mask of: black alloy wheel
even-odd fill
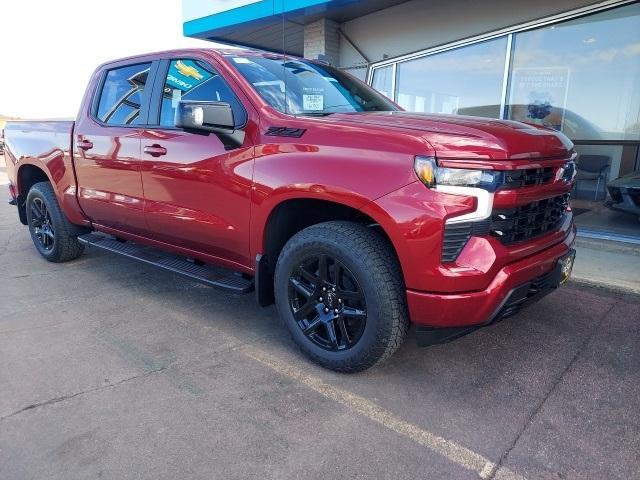
[[[27,223],[34,245],[42,257],[51,262],[65,262],[76,258],[82,254],[84,247],[77,239],[78,234],[87,232],[84,228],[71,224],[65,216],[60,207],[54,190],[49,182],[38,182],[29,189],[26,200],[26,211]]]
[[[34,198],[30,206],[31,227],[35,237],[44,251],[51,251],[55,245],[55,233],[53,227],[50,213],[44,201],[40,198]]]
[[[274,293],[279,314],[295,343],[310,359],[326,368],[342,372],[359,372],[389,358],[402,342],[409,328],[405,286],[397,257],[389,241],[379,232],[362,224],[346,221],[330,221],[313,225],[298,232],[289,239],[280,253],[276,264],[274,280]]]
[[[367,320],[366,305],[364,294],[355,277],[344,264],[331,255],[321,254],[303,259],[289,278],[289,303],[295,320],[305,336],[317,346],[330,351],[345,350],[354,346],[361,339]]]

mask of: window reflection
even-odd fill
[[[119,125],[137,124],[141,123],[139,116],[141,108],[142,96],[147,80],[151,63],[145,63],[113,69],[108,71],[101,91],[97,114],[97,118],[101,121],[108,124]]]
[[[398,72],[396,100],[405,110],[421,112],[457,114],[471,114],[499,118],[506,47],[507,39],[503,38],[487,41],[398,64]]]
[[[374,71],[372,82],[372,87],[387,97],[393,100],[393,81],[392,77],[393,73],[393,66],[387,66],[385,67],[379,68]]]
[[[635,4],[514,35],[514,46],[510,79],[508,115],[511,119],[544,125],[565,132],[570,138],[584,140],[640,140],[640,4]]]
[[[236,127],[240,127],[246,123],[246,112],[235,95],[222,78],[214,69],[201,61],[188,59],[177,59],[170,62],[164,86],[159,124],[163,126],[173,126],[175,123],[174,119],[177,106],[181,100],[224,102],[230,104],[233,110]]]

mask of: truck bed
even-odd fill
[[[75,179],[73,167],[73,158],[72,139],[75,122],[66,120],[39,120],[35,121],[9,121],[4,128],[5,152],[5,162],[7,166],[7,174],[10,182],[9,189],[11,194],[14,198],[20,191],[21,186],[29,185],[39,181],[49,181],[55,190],[60,204],[68,216],[79,209],[76,196]],[[25,190],[17,200],[21,221],[26,224],[24,205],[27,191]],[[82,223],[82,217],[70,217],[77,223]]]
[[[6,148],[17,161],[30,158],[46,161],[51,158],[70,153],[74,121],[67,120],[38,120],[36,121],[8,121],[4,129]]]

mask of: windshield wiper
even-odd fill
[[[297,115],[304,116],[313,116],[322,117],[331,115],[337,112],[323,112],[317,111],[319,112],[305,112],[297,114]]]

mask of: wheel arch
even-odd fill
[[[294,235],[305,228],[320,223],[336,220],[344,220],[362,224],[374,229],[387,241],[395,254],[401,267],[396,250],[390,236],[375,218],[361,210],[362,205],[367,202],[345,202],[313,197],[295,197],[283,199],[274,205],[264,217],[264,222],[258,230],[261,234],[259,244],[257,248],[255,286],[258,303],[263,306],[272,305],[274,301],[273,283],[276,262],[286,242]]]
[[[16,176],[18,192],[18,197],[17,206],[20,220],[22,224],[27,225],[26,210],[26,200],[28,192],[34,184],[45,181],[53,184],[50,178],[44,169],[32,163],[24,163],[19,168]]]

